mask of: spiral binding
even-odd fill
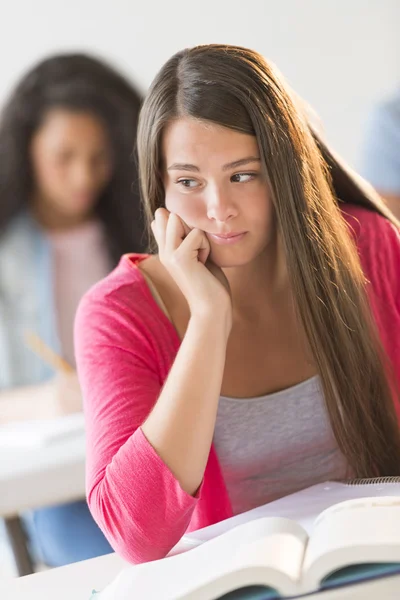
[[[345,485],[353,486],[362,485],[376,485],[392,483],[400,483],[400,476],[386,476],[384,477],[368,478],[352,479],[344,481]]]

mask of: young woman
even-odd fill
[[[0,125],[0,422],[45,417],[81,410],[81,397],[76,374],[66,377],[56,376],[50,367],[32,352],[26,343],[27,334],[35,333],[74,367],[73,334],[73,319],[80,298],[93,284],[107,275],[123,253],[145,248],[137,189],[132,188],[132,153],[141,99],[135,89],[120,75],[102,62],[86,55],[57,55],[35,66],[18,84],[3,111]],[[29,523],[32,539],[41,559],[50,565],[57,566],[112,551],[90,514],[85,501],[72,504],[35,511]]]
[[[88,440],[87,488],[91,511],[115,550],[132,563],[164,557],[186,531],[199,528],[324,480],[357,476],[389,475],[400,472],[400,444],[395,409],[400,417],[397,389],[400,371],[399,333],[400,323],[400,240],[396,221],[373,193],[352,177],[314,135],[279,74],[259,54],[243,48],[215,45],[181,51],[166,63],[152,85],[141,112],[138,137],[140,175],[144,201],[159,255],[124,255],[115,271],[85,296],[78,311],[76,329],[78,368],[85,400]]]

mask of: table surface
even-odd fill
[[[98,591],[105,588],[127,564],[115,554],[111,554],[101,557],[23,577],[0,581],[0,598],[6,600],[89,600],[94,589]]]
[[[93,589],[100,591],[117,576],[121,569],[128,565],[115,554],[105,556],[77,563],[45,572],[16,579],[0,582],[0,598],[10,600],[89,600]],[[400,600],[400,576],[395,576],[386,581],[383,596],[380,580],[345,588],[322,592],[308,596],[309,600],[375,600],[379,599],[392,600]]]
[[[55,441],[41,447],[9,448],[0,452],[0,517],[10,517],[15,516],[25,510],[78,500],[85,497],[85,438],[83,433],[73,437]]]
[[[84,497],[85,491],[85,440],[83,435],[55,442],[46,447],[23,449],[12,449],[0,453],[0,518],[13,516],[26,509],[71,501]],[[115,554],[109,555],[24,577],[0,581],[0,598],[10,600],[89,600],[93,589],[100,591],[110,583],[127,563]],[[312,595],[309,600],[374,600],[381,596],[379,591],[380,581],[369,583],[367,589],[363,584],[340,590],[334,590]],[[398,600],[400,596],[400,578],[395,576],[385,589],[385,600]]]

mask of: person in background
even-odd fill
[[[132,563],[152,560],[165,556],[184,534],[326,480],[400,473],[399,399],[397,389],[400,377],[399,224],[372,188],[364,189],[311,129],[302,109],[296,109],[291,92],[277,70],[256,52],[235,46],[213,45],[187,49],[174,55],[162,68],[152,84],[141,111],[138,132],[138,154],[142,195],[159,255],[125,255],[113,272],[84,296],[78,308],[75,325],[77,367],[82,387],[88,433],[87,490],[89,507],[114,549]]]
[[[372,110],[367,124],[361,159],[361,171],[364,176],[375,188],[398,219],[400,219],[400,88],[395,94],[379,103]]]
[[[136,170],[132,157],[141,102],[140,93],[121,75],[99,59],[83,54],[65,54],[51,57],[41,62],[21,79],[2,111],[0,126],[0,422],[52,417],[82,410],[80,388],[74,368],[73,323],[76,308],[82,295],[113,268],[124,253],[143,250],[147,246],[139,203]],[[41,560],[51,566],[59,566],[110,552],[111,548],[89,513],[85,501],[33,511],[27,521],[31,541]],[[71,374],[55,373],[41,357],[32,352],[26,341],[32,333],[60,356],[73,368]]]

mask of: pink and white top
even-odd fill
[[[71,365],[75,365],[73,334],[74,319],[79,302],[85,293],[96,283],[105,277],[110,271],[112,266],[102,225],[97,221],[89,221],[70,230],[52,232],[47,235],[51,245],[53,264],[55,310],[57,319],[56,323],[63,356]]]

